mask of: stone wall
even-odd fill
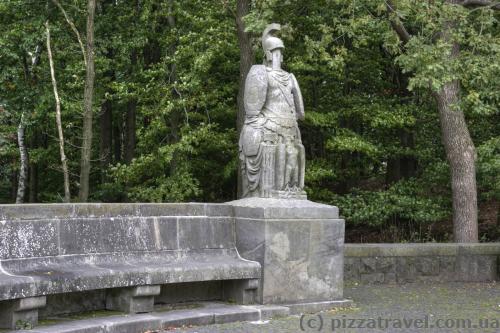
[[[463,244],[441,243],[405,243],[400,244],[345,244],[344,275],[345,283],[356,283],[367,284],[380,283],[385,284],[396,283],[400,284],[415,282],[484,282],[498,280],[499,276],[498,270],[500,257],[500,243]]]

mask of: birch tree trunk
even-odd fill
[[[18,185],[17,189],[16,202],[18,204],[24,203],[24,199],[26,186],[28,166],[28,153],[25,144],[25,135],[24,112],[21,116],[20,122],[18,126],[17,133],[18,144],[20,153],[20,168],[18,180]]]
[[[67,203],[70,202],[71,196],[70,192],[69,179],[69,173],[67,163],[67,159],[65,154],[64,143],[64,138],[61,117],[61,105],[57,87],[57,83],[56,79],[53,59],[51,47],[51,43],[49,22],[46,20],[46,32],[47,50],[49,62],[52,83],[54,96],[56,104],[56,122],[58,133],[59,146],[61,163],[63,173],[64,183],[64,197],[63,201]]]
[[[80,178],[79,199],[82,203],[88,201],[89,191],[89,182],[91,162],[92,140],[93,128],[92,130],[93,113],[92,109],[93,103],[93,92],[95,75],[94,62],[94,21],[96,4],[96,0],[88,0],[87,7],[87,19],[86,52],[86,76],[84,92],[84,102],[82,144],[80,170]]]

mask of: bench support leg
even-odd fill
[[[22,299],[18,299],[6,301],[0,303],[0,328],[15,329],[29,329],[38,324],[38,308],[44,307],[46,304],[46,299],[45,295],[40,297],[31,297]]]
[[[106,309],[110,310],[121,311],[129,313],[139,313],[152,312],[154,309],[154,296],[159,295],[160,293],[160,285],[150,285],[148,286],[141,286],[126,288],[115,288],[107,290],[106,305]]]
[[[223,282],[223,299],[227,301],[231,301],[235,302],[239,304],[254,304],[256,301],[257,291],[259,287],[259,279],[248,279],[246,280],[229,280]]]

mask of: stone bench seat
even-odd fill
[[[202,292],[206,285],[211,287],[210,297],[246,304],[255,302],[262,267],[258,262],[242,259],[236,249],[234,217],[228,205],[194,204],[128,204],[6,205],[0,207],[0,328],[15,328],[19,322],[37,323],[39,309],[47,316],[57,304],[69,297],[92,297],[99,294],[99,303],[106,309],[135,313],[152,311],[156,300],[160,302],[182,299],[183,294],[193,297],[193,289]]]
[[[260,267],[258,263],[241,259],[235,250],[208,249],[201,252],[192,251],[180,253],[173,251],[168,251],[142,254],[138,253],[134,254],[101,254],[90,256],[66,256],[50,258],[40,258],[2,261],[0,272],[0,300],[6,300],[49,295],[54,294],[102,289],[149,285],[158,285],[183,282],[196,282],[222,280],[259,279],[260,275]]]

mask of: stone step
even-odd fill
[[[163,311],[157,308],[155,312],[145,314],[115,315],[87,319],[71,320],[63,317],[59,318],[52,318],[46,322],[52,322],[52,324],[43,325],[43,319],[41,325],[29,330],[18,330],[9,332],[24,333],[139,333],[185,326],[195,326],[227,323],[241,321],[257,321],[286,316],[290,314],[290,308],[276,305],[236,305],[219,302],[200,302],[192,307],[187,306],[187,309]]]

